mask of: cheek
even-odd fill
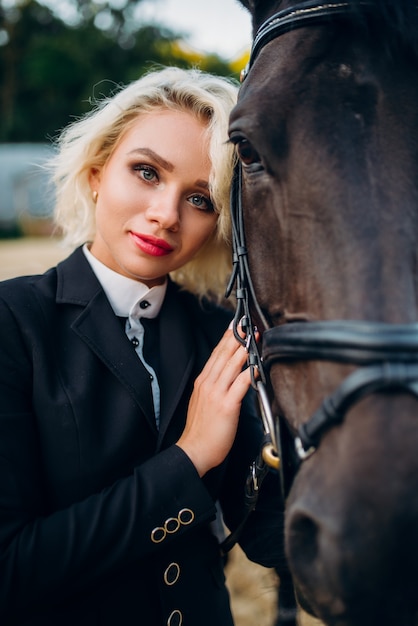
[[[212,223],[203,225],[195,225],[193,230],[195,243],[195,248],[199,249],[204,246],[209,239],[210,239],[216,228],[216,224],[217,220],[215,219]]]
[[[95,219],[97,227],[101,229],[105,228],[116,219],[116,212],[111,208],[112,206],[108,198],[99,198],[95,210]]]
[[[106,176],[102,176],[102,183],[99,189],[99,194],[107,205],[128,204],[137,195],[138,191],[136,187],[135,180],[132,176],[123,169],[119,168],[113,168],[108,171]]]
[[[128,187],[117,182],[115,184],[107,185],[102,189],[102,193],[99,192],[99,198],[96,207],[96,219],[116,220],[132,212],[133,210],[138,208],[138,202],[135,197],[135,195],[129,192]]]

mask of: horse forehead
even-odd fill
[[[275,40],[266,45],[256,60],[254,65],[239,90],[237,103],[231,113],[230,119],[232,123],[243,117],[249,120],[270,113],[266,118],[271,116],[272,111],[277,110],[278,98],[283,98],[297,82],[297,77],[301,75],[301,60],[293,57],[287,58],[284,42]]]
[[[243,83],[238,94],[238,101],[230,116],[231,127],[240,122],[247,126],[264,128],[275,119],[271,111],[277,111],[282,117],[288,112],[308,106],[318,89],[319,95],[324,92],[324,85],[328,82],[334,91],[337,86],[341,90],[359,87],[367,82],[376,86],[380,76],[387,76],[390,67],[395,68],[395,63],[390,64],[378,53],[379,45],[385,47],[384,38],[380,45],[376,42],[371,46],[362,32],[352,31],[349,38],[335,37],[335,31],[331,28],[299,29],[269,41],[260,52]]]
[[[323,62],[330,64],[330,56],[333,60],[332,44],[335,40],[332,29],[316,29],[297,29],[267,42],[260,51],[242,83],[238,96],[238,102],[233,112],[232,120],[241,114],[245,107],[251,105],[258,109],[272,105],[276,108],[278,98],[285,98],[296,90],[299,92],[304,83],[312,81],[315,68],[319,67]],[[350,54],[342,55],[344,59],[353,55],[353,51],[350,47]]]

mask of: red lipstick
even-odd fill
[[[164,256],[170,254],[174,248],[169,244],[165,240],[148,235],[137,233],[131,231],[130,234],[136,246],[142,250],[142,251],[151,256]]]

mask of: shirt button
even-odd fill
[[[144,300],[140,302],[139,305],[141,309],[146,309],[150,306],[150,302],[145,300]]]
[[[132,345],[136,348],[137,346],[138,348],[139,342],[139,341],[137,337],[133,337],[131,340]]]

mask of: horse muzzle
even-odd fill
[[[317,452],[301,466],[289,494],[286,515],[285,537],[288,562],[302,603],[329,626],[416,626],[418,610],[417,588],[418,584],[418,500],[416,496],[418,485],[418,423],[417,418],[418,402],[412,395],[387,392],[373,395],[363,400],[347,414],[345,421],[325,435]]]

